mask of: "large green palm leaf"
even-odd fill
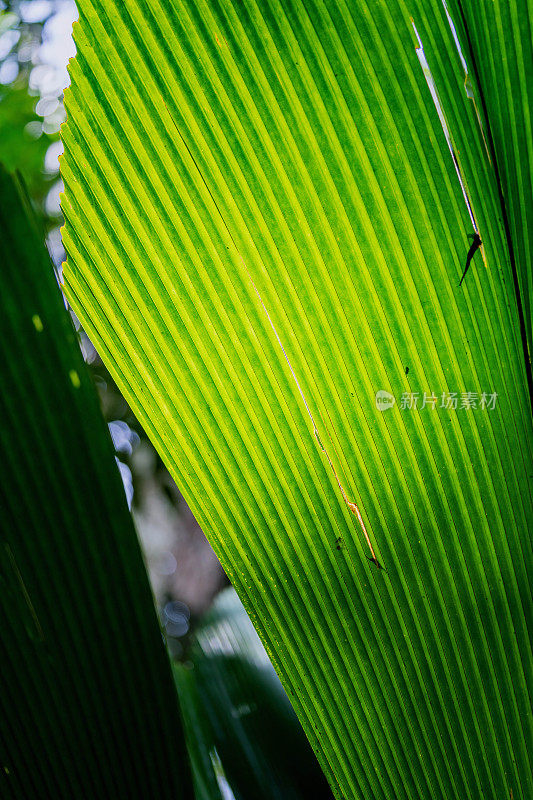
[[[490,157],[490,125],[473,75],[475,106],[464,90],[465,74],[442,3],[264,1],[82,2],[68,96],[63,160],[67,295],[134,411],[152,438],[213,545],[251,615],[338,797],[527,797],[531,789],[528,744],[532,730],[526,676],[532,674],[527,622],[532,595],[528,584],[531,432],[524,330],[496,171]],[[471,206],[470,213],[416,49],[422,42]],[[462,286],[458,287],[473,231],[471,213],[483,241]],[[380,411],[374,398],[380,389],[396,396],[395,407]],[[402,408],[402,393],[419,393],[417,409]],[[462,393],[477,393],[478,409],[461,408]],[[458,409],[444,407],[449,392],[458,392]],[[481,408],[483,394],[493,395],[494,409]],[[527,17],[524,3],[514,4],[515,15]]]

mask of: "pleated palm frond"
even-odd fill
[[[531,218],[531,11],[524,0],[504,4],[427,1],[303,0],[80,0],[64,138],[65,292],[134,412],[151,438],[214,547],[259,633],[338,798],[527,798],[531,796],[531,589],[526,574],[531,562],[531,371],[528,354]]]

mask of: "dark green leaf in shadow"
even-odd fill
[[[176,692],[156,616],[145,567],[116,466],[112,444],[51,265],[17,180],[0,170],[0,387],[0,608],[2,619],[0,654],[2,689],[0,696],[0,797],[54,800],[189,797],[190,778],[181,730]]]
[[[188,730],[192,760],[204,784],[218,775],[218,794],[211,795],[197,792],[198,797],[220,797],[220,782],[227,783],[236,800],[297,800],[311,797],[315,800],[329,800],[332,795],[295,713],[246,612],[233,589],[227,589],[219,596],[193,637],[190,665],[176,664],[175,671],[183,714]]]

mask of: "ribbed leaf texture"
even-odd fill
[[[0,693],[0,797],[18,800],[56,800],[190,797],[190,779],[175,690],[140,549],[127,505],[107,427],[41,236],[17,181],[0,169],[0,379],[0,609],[1,613],[0,654],[2,689]]]
[[[531,421],[523,293],[530,279],[509,252],[511,240],[525,253],[528,165],[516,162],[522,137],[505,136],[506,115],[529,131],[514,83],[528,68],[526,47],[495,47],[475,72],[459,4],[447,8],[439,1],[233,0],[81,0],[64,142],[66,293],[126,398],[154,442],[216,551],[256,626],[338,798],[527,798],[531,796],[531,605],[526,569],[531,563]],[[531,35],[527,2],[510,2],[515,44]],[[510,166],[506,184],[496,170],[490,111],[500,101],[498,152]],[[509,12],[490,0],[478,4],[496,28]],[[475,229],[483,242],[459,287]],[[475,48],[490,46],[472,31],[474,10],[465,16]],[[477,83],[490,75],[492,103]],[[462,58],[467,60],[472,99],[468,99]],[[516,64],[499,78],[504,57]]]
[[[483,91],[485,112],[490,122],[494,150],[491,154],[499,176],[504,203],[504,220],[508,217],[507,222],[512,255],[516,262],[530,354],[533,346],[532,331],[533,310],[531,306],[533,273],[531,267],[533,256],[533,39],[531,32],[533,6],[531,2],[515,3],[463,3],[453,0],[456,8],[455,17],[463,39],[472,50],[472,63]]]

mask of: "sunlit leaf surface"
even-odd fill
[[[531,592],[525,568],[531,564],[531,418],[525,359],[524,270],[511,258],[485,108],[465,40],[472,99],[465,89],[462,20],[456,4],[436,2],[313,0],[165,0],[81,0],[64,138],[65,291],[133,410],[149,433],[225,567],[254,622],[338,798],[527,798],[531,796],[530,640]],[[527,66],[527,47],[504,51],[500,41],[483,67],[517,124],[527,104],[510,101]],[[512,164],[507,219],[527,202],[527,165],[500,135],[499,149]],[[531,35],[526,2],[510,2],[515,44]],[[506,11],[487,1],[478,5],[498,25]],[[460,287],[474,233],[482,239]],[[512,222],[510,235],[525,240],[524,225]],[[503,57],[517,62],[499,81]]]

